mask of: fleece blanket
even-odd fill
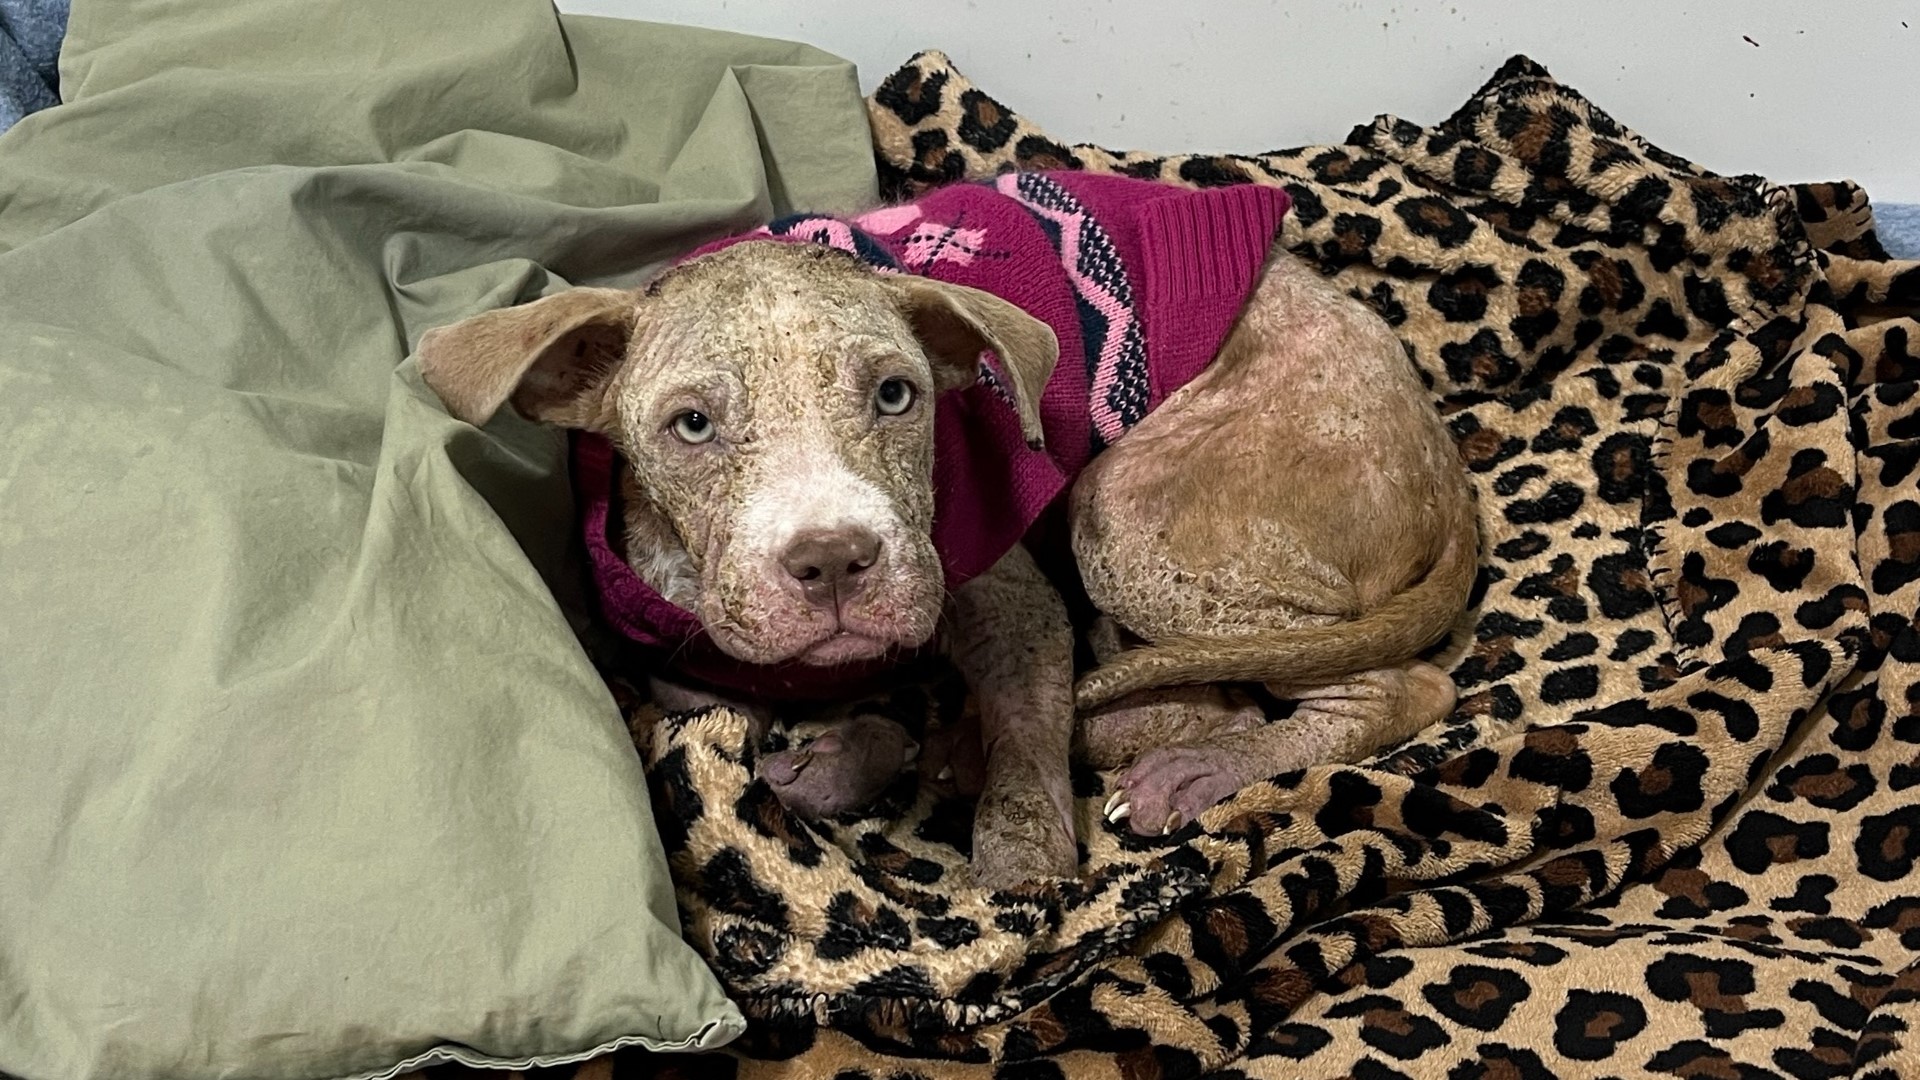
[[[903,788],[887,817],[815,828],[787,818],[753,775],[743,722],[723,712],[638,720],[689,934],[752,1019],[748,1036],[721,1055],[680,1061],[619,1056],[597,1069],[683,1076],[905,1077],[1898,1076],[1920,1073],[1920,802],[1920,488],[1920,265],[1886,260],[1863,192],[1846,183],[1789,186],[1717,174],[1649,143],[1523,57],[1508,62],[1452,116],[1432,127],[1386,116],[1356,128],[1346,142],[1245,157],[1163,156],[1060,144],[927,52],[884,81],[869,103],[883,183],[896,195],[1020,168],[1113,170],[1187,185],[1282,184],[1295,200],[1283,239],[1393,324],[1456,433],[1478,490],[1486,562],[1468,614],[1435,656],[1461,687],[1451,719],[1359,767],[1317,767],[1258,784],[1163,841],[1136,840],[1098,816],[1110,776],[1075,776],[1088,861],[1081,881],[984,896],[965,887],[965,811]],[[965,701],[945,692],[877,706],[950,717]]]

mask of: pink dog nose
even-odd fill
[[[881,545],[879,537],[868,530],[857,528],[844,528],[835,530],[803,533],[795,538],[782,557],[782,565],[801,586],[809,599],[816,602],[832,600],[852,585],[857,585],[862,575],[877,562]]]

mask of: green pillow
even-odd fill
[[[427,1063],[554,1064],[618,1046],[713,1047],[740,1032],[742,1019],[680,933],[639,765],[614,705],[570,631],[571,512],[559,437],[510,416],[479,432],[448,417],[406,358],[425,329],[576,282],[627,283],[693,242],[798,204],[845,210],[874,196],[871,150],[852,68],[810,48],[700,31],[556,15],[544,0],[426,0],[340,7],[297,0],[181,0],[161,6],[80,0],[62,66],[68,104],[34,116],[0,141],[0,807],[0,1071],[26,1078],[331,1078]]]

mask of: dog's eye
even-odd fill
[[[875,392],[875,407],[880,414],[890,416],[902,415],[911,408],[915,399],[915,390],[913,384],[903,378],[888,378],[879,384]]]
[[[706,415],[697,411],[686,411],[675,416],[671,423],[671,428],[676,437],[685,443],[692,445],[702,444],[711,441],[716,433],[715,426]]]

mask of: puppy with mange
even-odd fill
[[[1172,830],[1252,781],[1314,763],[1351,761],[1441,718],[1454,704],[1451,680],[1415,657],[1449,630],[1466,603],[1479,547],[1471,498],[1455,448],[1398,342],[1380,319],[1275,244],[1287,196],[1261,186],[1189,191],[1132,179],[1078,174],[1014,174],[847,220],[803,215],[698,251],[638,291],[578,288],[427,333],[419,348],[423,375],[457,417],[480,424],[509,402],[526,416],[577,430],[575,472],[602,610],[615,628],[659,655],[655,694],[667,704],[730,703],[764,719],[768,705],[847,697],[928,649],[944,649],[970,684],[979,710],[978,744],[947,748],[946,759],[978,780],[974,875],[989,887],[1074,872],[1077,861],[1068,754],[1125,771],[1107,814],[1143,835]],[[761,772],[790,807],[813,814],[849,810],[922,752],[892,722],[857,716],[810,744],[766,758]],[[1064,498],[1080,583],[1103,616],[1094,636],[1098,664],[1074,685],[1073,634],[1062,599],[1021,541],[1043,512]],[[1245,686],[1298,702],[1290,718],[1269,723]]]

